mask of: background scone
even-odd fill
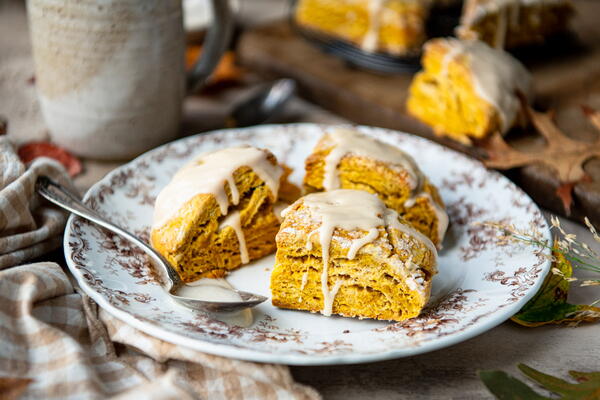
[[[480,40],[496,48],[509,48],[534,43],[543,42],[546,37],[566,30],[570,19],[573,14],[573,7],[570,0],[465,0],[460,23],[456,30],[457,36],[463,39]]]
[[[471,138],[481,139],[497,131],[503,134],[521,121],[520,102],[517,91],[529,98],[531,93],[531,77],[523,65],[508,53],[494,49],[480,41],[464,41],[452,38],[431,40],[425,45],[422,63],[425,69],[416,75],[411,84],[407,107],[409,113],[431,126],[436,134],[449,137],[466,144],[471,144]]]
[[[401,221],[397,213],[389,208],[375,195],[357,190],[340,189],[332,191],[310,194],[300,199],[284,211],[284,219],[277,237],[276,263],[271,276],[272,304],[278,307],[319,312],[325,315],[337,314],[345,316],[399,321],[417,316],[429,300],[432,276],[436,273],[437,253],[432,242],[409,225]]]
[[[295,13],[295,20],[298,25],[347,41],[368,52],[381,52],[396,55],[404,55],[418,52],[420,47],[425,40],[425,21],[429,13],[430,1],[426,0],[390,0],[386,1],[372,0],[299,0]]]
[[[275,251],[275,237],[280,225],[279,217],[274,211],[274,207],[280,197],[287,198],[291,202],[297,193],[286,179],[289,172],[279,165],[274,155],[267,150],[250,147],[235,147],[202,155],[178,171],[169,184],[161,191],[156,200],[151,240],[152,245],[173,265],[186,283],[203,277],[214,278],[224,276],[230,270]]]
[[[386,206],[396,211],[419,231],[429,237],[436,246],[440,246],[448,225],[448,220],[443,203],[436,189],[423,174],[412,157],[395,147],[365,135],[354,129],[344,128],[336,128],[325,134],[317,144],[311,155],[306,159],[304,185],[307,192],[339,189],[357,189],[377,194]]]

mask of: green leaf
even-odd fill
[[[499,400],[545,400],[550,398],[542,396],[537,393],[523,382],[509,375],[502,371],[487,371],[483,370],[478,372],[480,378],[491,393]]]
[[[593,372],[589,373],[574,371],[569,371],[570,375],[580,381],[580,383],[571,383],[562,379],[554,377],[536,370],[523,364],[519,364],[518,367],[525,375],[534,380],[548,390],[561,395],[563,399],[570,399],[574,400],[581,399],[600,399],[600,372]]]
[[[533,327],[549,324],[588,322],[593,322],[600,319],[600,308],[587,305],[575,305],[567,303],[567,298],[570,286],[568,279],[572,276],[572,265],[562,254],[555,252],[554,255],[556,261],[553,264],[553,270],[559,269],[560,273],[549,273],[537,294],[515,315],[511,319],[515,322],[524,326]]]

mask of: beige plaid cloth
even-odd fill
[[[15,153],[11,144],[6,136],[0,136],[0,269],[16,265],[24,261],[43,254],[60,246],[62,239],[61,235],[66,221],[66,214],[41,202],[39,197],[34,195],[36,178],[40,175],[46,175],[71,188],[69,178],[62,166],[58,163],[49,159],[37,159],[27,169]]]
[[[38,174],[47,174],[67,185],[68,179],[61,166],[49,160],[39,158],[27,168],[21,164],[7,141],[0,137],[0,268],[5,268],[0,273],[0,398],[87,399],[105,398],[132,399],[318,399],[319,395],[312,389],[296,383],[285,366],[245,362],[205,354],[158,340],[132,328],[99,309],[88,297],[80,293],[60,266],[50,262],[14,266],[60,245],[66,215],[42,203],[34,194],[34,183]]]

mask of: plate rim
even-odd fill
[[[234,345],[214,343],[192,338],[166,330],[152,323],[144,321],[110,304],[104,296],[89,286],[73,262],[69,245],[69,237],[76,235],[72,231],[73,220],[81,217],[71,214],[67,221],[63,238],[64,254],[67,266],[82,290],[102,308],[116,318],[150,336],[179,346],[214,355],[252,362],[305,366],[355,364],[374,362],[407,357],[432,352],[473,338],[507,321],[511,316],[537,293],[550,270],[551,260],[547,257],[540,266],[541,270],[535,284],[530,287],[527,293],[509,306],[494,312],[495,318],[477,325],[469,330],[446,336],[424,346],[406,347],[371,353],[346,353],[334,355],[304,354],[280,354],[252,349],[241,348]],[[201,136],[243,132],[257,128],[266,130],[289,127],[308,127],[329,128],[335,126],[348,126],[369,130],[373,129],[408,136],[412,139],[436,146],[445,151],[449,151],[472,162],[479,163],[488,173],[498,175],[503,182],[511,185],[530,201],[546,223],[546,227],[543,233],[546,239],[551,240],[550,226],[540,208],[531,197],[513,182],[497,171],[487,169],[477,160],[425,138],[402,131],[371,126],[348,123],[330,124],[303,122],[304,123],[270,124],[243,128],[221,129],[204,132],[180,138],[147,151],[110,171],[88,189],[83,197],[85,202],[96,188],[121,170],[135,163],[140,159],[180,141],[184,141]],[[545,249],[544,252],[549,254],[549,250]]]

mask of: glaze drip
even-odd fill
[[[520,18],[523,7],[534,5],[544,5],[566,3],[566,0],[491,0],[483,1],[479,0],[475,1],[467,0],[465,6],[459,29],[461,32],[474,26],[490,15],[496,14],[496,28],[493,39],[494,47],[500,49],[505,47],[506,39],[509,33],[508,27],[516,28],[520,22]]]
[[[321,277],[321,288],[323,295],[323,305],[322,314],[327,316],[331,315],[333,303],[342,281],[338,280],[330,291],[328,284],[331,241],[336,228],[348,231],[358,230],[367,231],[365,237],[353,241],[347,256],[351,260],[361,248],[379,238],[379,228],[387,226],[409,235],[422,242],[436,258],[437,253],[434,245],[429,239],[411,227],[401,223],[396,212],[387,208],[383,202],[376,196],[364,191],[345,189],[339,189],[331,191],[309,194],[302,199],[305,206],[309,209],[312,217],[320,221],[320,226],[308,235],[307,249],[311,250],[313,246],[310,239],[314,234],[318,234],[318,239],[321,247],[323,267]]]
[[[460,56],[465,56],[470,69],[474,88],[477,94],[497,110],[500,120],[501,133],[506,133],[514,123],[520,108],[519,98],[514,94],[518,91],[529,97],[531,93],[531,76],[522,64],[506,52],[495,49],[480,41],[474,40],[470,41],[448,38],[443,40],[448,49],[442,61],[442,72],[447,73],[448,64]]]
[[[231,227],[235,232],[238,239],[240,251],[241,260],[242,264],[247,264],[249,261],[249,256],[246,243],[245,236],[243,231],[241,222],[241,218],[239,210],[236,210],[226,216],[219,226],[219,231],[225,227]]]
[[[348,154],[352,154],[402,166],[407,173],[410,181],[411,189],[416,189],[420,186],[422,179],[422,174],[412,157],[401,150],[395,147],[374,139],[355,130],[339,128],[328,133],[327,137],[333,146],[325,161],[325,173],[323,183],[324,190],[332,190],[340,187],[339,177],[337,172],[337,168],[342,159]]]
[[[267,152],[253,147],[245,146],[225,149],[201,155],[178,171],[170,182],[159,194],[156,200],[154,212],[153,227],[158,228],[165,224],[184,204],[198,194],[212,194],[219,206],[222,215],[228,215],[229,200],[225,188],[225,184],[229,187],[231,195],[231,201],[233,205],[237,205],[240,199],[240,195],[235,183],[233,175],[237,169],[246,166],[252,169],[277,198],[280,178],[284,170],[278,165],[273,165],[267,157]]]
[[[438,236],[440,244],[448,226],[448,217],[444,209],[438,203],[434,201],[428,193],[424,191],[424,183],[425,179],[423,174],[412,157],[394,146],[386,144],[361,133],[355,130],[339,128],[327,134],[327,139],[333,146],[325,161],[323,185],[324,189],[329,191],[341,187],[337,169],[342,159],[349,154],[365,157],[400,166],[408,173],[411,190],[411,197],[405,203],[405,207],[409,208],[414,206],[416,198],[423,197],[428,198],[432,209],[438,220]]]
[[[361,49],[367,52],[376,52],[379,41],[379,37],[381,22],[381,16],[384,5],[388,0],[372,0],[368,2],[368,8],[369,18],[368,29],[361,44]]]
[[[428,192],[423,191],[419,194],[407,200],[404,204],[405,208],[410,208],[414,206],[419,198],[424,198],[428,199],[428,203],[435,214],[437,218],[437,234],[440,239],[440,248],[441,246],[441,241],[445,234],[449,224],[449,218],[444,208],[439,205],[431,196]]]
[[[359,250],[365,245],[377,239],[379,235],[379,230],[376,228],[371,228],[367,234],[362,238],[357,239],[353,240],[347,256],[350,260],[354,259]]]

